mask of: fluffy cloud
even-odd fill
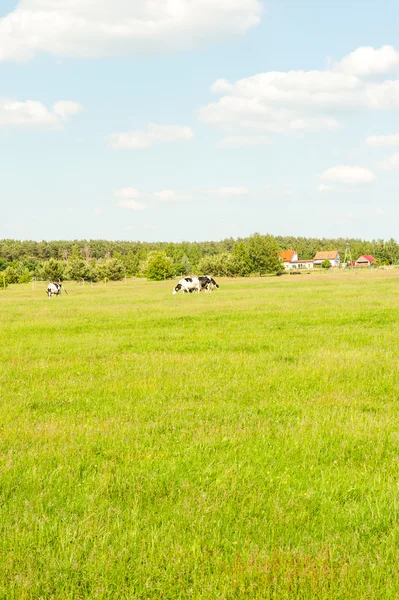
[[[155,196],[159,201],[164,202],[176,202],[183,201],[187,200],[191,198],[191,194],[181,194],[176,192],[172,190],[162,190],[164,191],[157,192],[156,191]]]
[[[366,138],[366,143],[371,146],[392,146],[399,145],[399,134],[394,134],[392,135],[370,136]]]
[[[399,54],[394,48],[386,46],[378,50],[367,48],[359,48],[339,63],[333,64],[325,70],[278,72],[274,71],[257,74],[232,83],[222,79],[217,80],[211,87],[212,92],[220,96],[219,100],[201,108],[199,114],[200,119],[204,122],[216,125],[232,135],[245,135],[240,132],[254,131],[258,132],[268,131],[279,133],[290,131],[319,130],[332,130],[338,127],[337,115],[343,110],[399,110],[399,79],[373,80],[370,76],[386,72],[396,66]],[[370,56],[370,61],[362,70],[361,63],[364,56]]]
[[[76,102],[61,101],[54,104],[52,108],[48,108],[40,102],[31,100],[25,101],[20,101],[12,99],[0,98],[0,126],[38,126],[57,127],[70,116],[82,111],[82,106]]]
[[[335,69],[351,75],[361,76],[366,76],[377,75],[391,72],[395,67],[399,66],[399,52],[391,46],[384,46],[378,49],[371,47],[360,47],[339,62],[334,65]]]
[[[165,125],[149,124],[146,130],[140,130],[123,133],[112,134],[108,139],[112,147],[118,149],[141,149],[148,148],[155,145],[180,141],[188,141],[192,139],[194,135],[192,129],[189,127]]]
[[[39,53],[47,53],[57,56],[88,57],[150,53],[180,50],[213,40],[218,40],[223,35],[243,35],[250,28],[258,24],[261,13],[261,1],[254,0],[20,0],[15,10],[0,19],[0,61],[28,59]]]
[[[385,170],[399,170],[399,153],[397,153],[386,159],[378,163],[378,167]]]
[[[140,193],[134,188],[129,187],[120,189],[114,192],[114,197],[119,198],[118,205],[120,208],[124,208],[136,211],[140,211],[145,209],[146,205],[137,201],[138,198],[140,198]]]
[[[369,183],[373,182],[376,178],[375,174],[369,169],[363,167],[353,166],[337,166],[328,169],[323,172],[320,177],[323,181],[341,183],[341,184],[356,185]],[[326,191],[324,190],[319,190],[320,191]]]

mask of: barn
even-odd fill
[[[355,262],[355,266],[358,267],[369,267],[373,265],[373,264],[377,262],[375,258],[371,255],[361,255]]]

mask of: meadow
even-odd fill
[[[395,599],[399,597],[399,273],[366,271],[250,279],[221,280],[221,289],[209,294],[172,295],[173,282],[154,283],[138,280],[90,287],[66,284],[68,295],[47,299],[44,284],[11,286],[0,294],[0,598],[5,600],[176,599]]]

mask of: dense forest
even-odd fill
[[[193,273],[208,273],[217,276],[243,276],[276,272],[280,267],[278,250],[293,249],[297,251],[300,259],[311,259],[318,250],[338,250],[343,261],[347,241],[354,261],[362,254],[371,254],[378,260],[378,264],[399,264],[399,244],[393,239],[387,241],[381,240],[339,239],[288,237],[255,234],[247,238],[230,238],[217,242],[183,242],[179,243],[90,240],[60,241],[21,241],[9,239],[0,240],[0,269],[3,281],[10,283],[29,282],[32,278],[44,280],[86,280],[94,282],[104,280],[119,280],[125,277],[140,276],[152,279],[161,279]]]

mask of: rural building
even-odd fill
[[[369,267],[374,263],[376,263],[376,259],[373,256],[369,255],[362,255],[355,261],[354,265],[357,267],[362,267],[364,266]]]
[[[279,253],[280,258],[282,261],[286,270],[297,269],[313,269],[313,260],[299,260],[297,251],[292,250],[287,250],[281,251]]]
[[[340,256],[338,250],[333,250],[331,251],[321,251],[317,252],[314,258],[314,266],[321,266],[324,260],[328,260],[332,267],[340,267]]]
[[[292,261],[291,263],[292,267],[290,268],[307,269],[313,269],[314,265],[314,261],[312,260],[308,260],[304,259],[306,260],[300,260]]]
[[[284,268],[288,270],[292,268],[292,262],[298,260],[298,255],[296,251],[292,250],[285,250],[279,252],[279,256],[284,265]]]

